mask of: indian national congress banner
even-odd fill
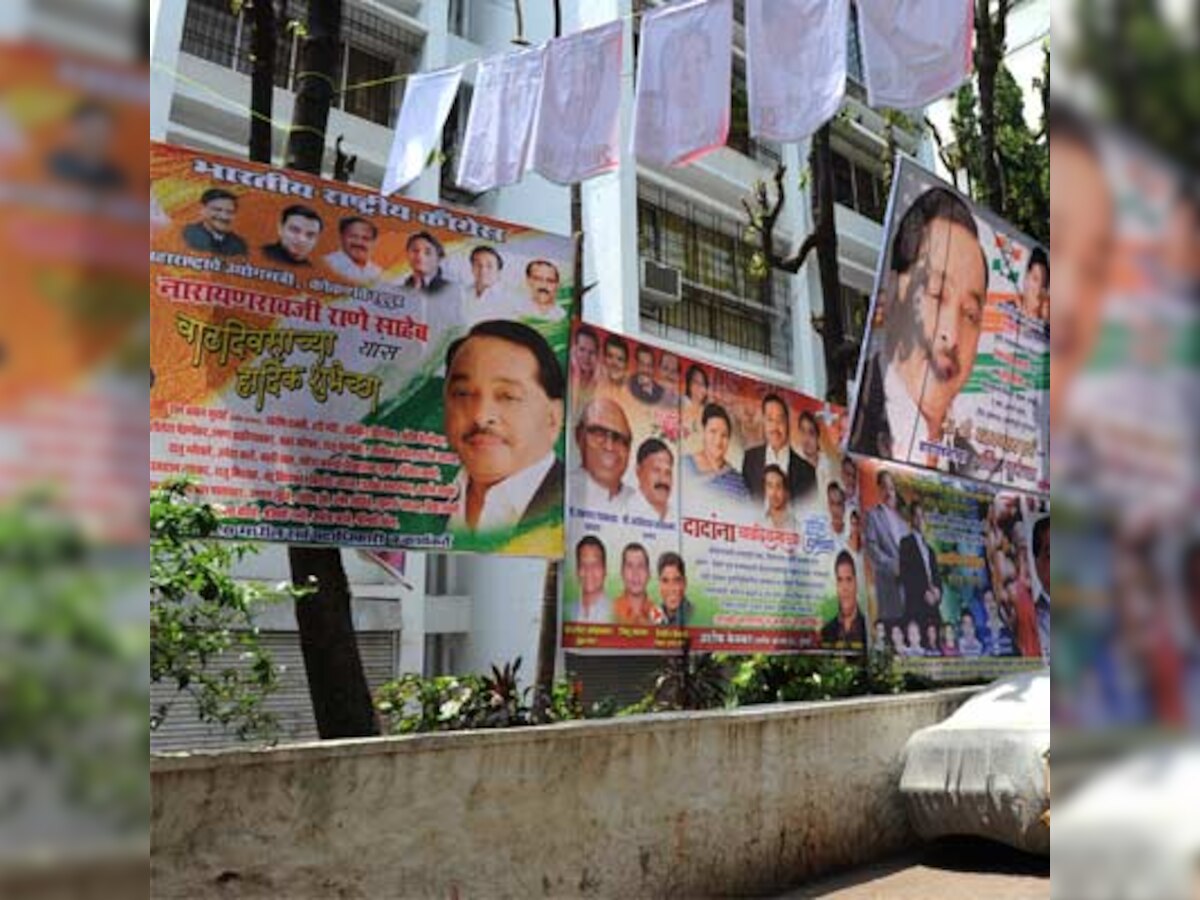
[[[849,449],[857,454],[905,463],[1028,492],[1048,492],[1049,291],[1050,267],[1047,252],[1008,224],[981,209],[909,159],[900,157],[895,171],[884,246],[860,368]]]
[[[406,199],[390,200],[363,188],[155,143],[151,145],[151,481],[183,473],[196,479],[201,496],[224,505],[222,534],[264,540],[374,548],[403,547],[554,557],[563,555],[563,429],[573,249],[569,239]]]
[[[861,461],[860,498],[864,521],[864,556],[873,646],[886,646],[900,658],[904,668],[940,680],[992,677],[1042,665],[1050,656],[1050,506],[1047,498],[963,482],[946,475],[878,461]]]
[[[692,649],[752,652],[864,650],[867,638],[862,519],[858,509],[857,464],[839,453],[846,423],[844,411],[812,398],[708,365],[591,325],[577,325],[573,333],[568,447],[567,542],[562,616],[564,648],[675,650],[687,639]]]

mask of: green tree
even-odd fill
[[[276,591],[255,583],[235,580],[231,573],[233,565],[258,549],[250,543],[214,540],[219,524],[218,512],[209,504],[193,500],[188,481],[174,479],[151,492],[150,631],[150,671],[152,683],[171,683],[177,690],[177,696],[193,702],[199,719],[231,728],[241,739],[274,735],[276,720],[263,706],[263,700],[277,687],[278,671],[268,652],[262,648],[253,614],[264,602],[293,593],[288,589]],[[151,711],[150,726],[153,731],[162,725],[176,700],[161,704]],[[250,665],[234,665],[240,656]]]
[[[88,543],[76,522],[45,498],[29,496],[0,505],[0,713],[0,765],[31,760],[52,779],[74,811],[133,832],[144,831],[149,815],[148,753],[145,672],[147,636],[141,602],[145,570],[134,558],[116,548],[102,549]],[[0,800],[0,816],[22,814],[25,785],[9,782]]]
[[[995,155],[1000,160],[1001,202],[998,206],[990,200],[985,162],[987,157],[982,136],[981,104],[973,84],[969,82],[961,87],[955,97],[955,111],[952,118],[955,145],[952,157],[942,159],[948,166],[955,165],[966,170],[969,190],[974,199],[988,206],[1035,239],[1047,243],[1049,235],[1049,169],[1048,146],[1041,128],[1035,132],[1026,122],[1022,89],[1006,66],[1000,65],[996,73],[994,88]]]

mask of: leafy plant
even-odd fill
[[[302,593],[287,585],[271,590],[259,584],[236,580],[230,572],[236,563],[258,550],[251,543],[217,541],[218,511],[210,504],[194,500],[188,480],[176,478],[150,492],[151,555],[150,570],[150,681],[171,683],[195,705],[199,719],[231,728],[241,739],[273,737],[277,724],[274,715],[263,708],[263,699],[277,688],[279,673],[268,652],[261,647],[254,619],[255,610],[268,601]],[[166,719],[175,701],[161,704],[151,711],[150,727],[157,730]],[[245,666],[233,665],[236,657],[249,663]]]
[[[646,701],[649,708],[643,711],[712,709],[724,706],[726,702],[727,684],[725,665],[721,659],[711,654],[691,654],[686,643],[680,656],[669,657],[658,675]]]
[[[33,761],[74,809],[100,817],[106,823],[136,832],[145,828],[149,815],[149,788],[145,774],[148,756],[145,623],[136,600],[143,589],[144,567],[128,554],[91,545],[77,525],[48,495],[28,495],[4,503],[0,509],[0,759]],[[27,802],[38,795],[25,779],[9,779],[0,792],[0,816],[22,816]],[[45,816],[39,805],[32,814]]]

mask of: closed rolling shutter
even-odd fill
[[[276,665],[285,667],[280,676],[278,689],[266,699],[265,708],[277,716],[279,728],[278,740],[282,743],[317,739],[298,633],[293,632],[261,632],[260,641],[271,654]],[[200,722],[193,704],[188,697],[175,691],[173,684],[153,684],[151,688],[151,709],[163,703],[172,703],[164,723],[151,734],[151,752],[159,752],[227,747],[240,744],[236,734],[219,726]],[[356,636],[368,684],[373,692],[381,684],[395,677],[393,639],[395,632],[361,632]],[[246,666],[246,661],[234,660],[234,666]],[[227,664],[222,659],[217,665]]]
[[[565,668],[572,678],[581,682],[583,702],[589,704],[611,698],[621,707],[637,702],[649,692],[668,657],[661,655],[596,655],[565,652]]]

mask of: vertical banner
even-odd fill
[[[814,399],[734,374],[589,325],[576,325],[573,333],[570,413],[568,426],[567,555],[563,595],[564,648],[675,650],[686,640],[692,649],[767,652],[797,650],[861,652],[867,639],[862,524],[857,507],[857,465],[838,453],[845,426],[845,413]]]
[[[572,369],[568,431],[567,554],[563,597],[564,647],[673,648],[682,645],[686,627],[694,624],[694,607],[687,595],[687,574],[679,552],[679,358],[673,354],[589,325],[575,324],[572,340]]]
[[[883,254],[860,367],[849,449],[855,453],[909,464],[1029,492],[1048,492],[1049,291],[1050,267],[1047,252],[1005,222],[980,209],[911,160],[900,157],[895,171]]]
[[[158,214],[151,230],[151,481],[186,473],[197,480],[199,495],[225,506],[221,534],[262,540],[379,549],[404,547],[550,557],[562,555],[563,462],[562,447],[572,248],[570,240],[409,200],[392,201],[364,189],[205,153],[151,145],[152,202]]]
[[[941,681],[996,677],[1047,663],[1050,651],[1049,536],[1049,500],[966,482],[943,475],[875,461],[862,461],[859,498],[864,517],[864,551],[873,643],[892,649],[906,669]]]

